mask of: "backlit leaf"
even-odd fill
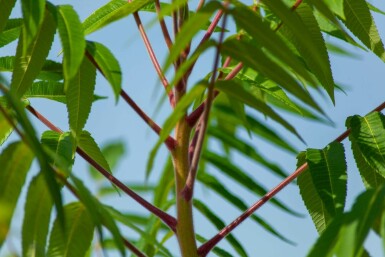
[[[6,25],[9,17],[14,6],[16,2],[16,0],[0,0],[0,6],[2,6],[2,15],[0,15],[0,32],[2,32]]]
[[[351,129],[351,133],[348,138],[353,142],[354,142],[356,147],[362,154],[362,158],[377,172],[383,177],[385,177],[385,118],[383,114],[376,112],[374,112],[364,117],[361,117],[357,115],[348,118],[347,123],[347,127]]]
[[[84,58],[79,70],[75,76],[70,80],[65,81],[66,94],[67,98],[67,107],[69,119],[69,124],[72,132],[74,133],[75,137],[79,137],[85,125],[91,110],[95,85],[96,73],[96,69],[90,61],[86,58]]]
[[[10,223],[23,186],[34,156],[33,152],[22,142],[15,142],[7,146],[1,154],[0,157],[0,165],[1,169],[0,176],[0,207],[1,211],[0,218],[0,246],[2,245],[8,233],[10,227]]]
[[[51,212],[53,205],[53,201],[48,188],[43,174],[40,173],[32,179],[28,189],[24,211],[24,217],[22,229],[22,256],[44,256],[46,247],[48,231],[50,222]]]
[[[62,5],[57,8],[58,30],[62,45],[64,54],[63,61],[63,68],[66,81],[72,79],[77,73],[84,57],[85,47],[86,45],[82,25],[76,12],[71,5]]]
[[[342,19],[347,28],[359,39],[360,39],[362,43],[370,49],[379,57],[385,62],[385,53],[384,46],[379,34],[374,20],[371,14],[368,6],[365,0],[344,0],[344,5],[345,15],[346,19]]]
[[[0,47],[2,47],[12,42],[18,38],[19,38],[20,33],[22,24],[22,19],[9,19],[6,24],[5,28],[4,29],[0,34]],[[0,5],[1,7],[1,2]]]
[[[107,25],[115,21],[125,17],[137,11],[146,5],[154,1],[155,0],[135,0],[130,3],[125,0],[113,0],[98,9],[92,14],[83,22],[84,32],[86,35],[98,30]]]
[[[59,257],[85,256],[86,253],[91,244],[95,225],[86,207],[81,202],[74,202],[66,205],[64,208],[64,215],[65,219],[64,228],[56,218],[51,232],[47,255],[51,257]]]
[[[56,29],[56,23],[51,13],[46,10],[43,22],[39,28],[36,35],[25,51],[23,50],[26,46],[24,40],[25,35],[22,32],[17,47],[14,69],[12,76],[11,87],[11,91],[15,93],[17,97],[21,97],[31,85],[40,72],[44,64],[50,49]]]
[[[13,131],[13,127],[9,122],[2,112],[0,112],[0,146],[6,141],[12,132]],[[12,117],[11,113],[5,108],[3,109],[9,114],[8,116]]]
[[[97,42],[87,41],[87,54],[91,55],[97,66],[110,84],[113,90],[115,97],[116,102],[119,97],[122,85],[122,75],[119,63],[118,61],[110,51],[107,47]]]
[[[35,36],[41,33],[41,25],[43,22],[45,14],[45,6],[46,0],[22,0],[21,3],[22,10],[24,23],[23,30],[23,55],[27,53],[27,50],[32,42],[34,41]]]

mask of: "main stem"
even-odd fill
[[[186,200],[181,193],[185,185],[189,170],[188,150],[189,142],[189,137],[191,130],[184,117],[176,124],[175,137],[177,143],[176,148],[172,152],[175,173],[177,208],[177,219],[176,232],[178,239],[182,257],[198,257],[193,221],[193,209],[191,200]]]

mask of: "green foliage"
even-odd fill
[[[2,211],[0,217],[0,246],[2,245],[8,233],[11,220],[22,188],[34,156],[33,152],[26,145],[21,142],[14,142],[7,147],[0,155],[0,165],[2,168],[0,175],[0,206]]]
[[[78,202],[74,202],[66,205],[64,208],[65,225],[63,226],[58,219],[55,220],[50,237],[49,245],[47,253],[48,256],[84,256],[90,246],[93,236],[94,224],[88,211],[84,205]]]
[[[304,142],[300,127],[289,116],[329,125],[333,123],[318,102],[322,95],[335,104],[335,91],[345,89],[335,83],[329,55],[334,52],[355,57],[344,46],[353,46],[360,50],[368,50],[385,61],[385,48],[371,13],[385,14],[366,0],[330,0],[316,1],[272,0],[256,1],[250,6],[239,1],[200,1],[200,8],[194,9],[191,1],[113,0],[96,9],[82,22],[83,12],[69,4],[55,5],[44,0],[0,0],[0,48],[16,49],[16,53],[7,53],[0,57],[0,71],[8,74],[0,74],[0,147],[0,247],[10,235],[11,224],[19,198],[25,197],[24,214],[21,231],[21,256],[92,256],[99,247],[105,252],[118,250],[123,257],[127,249],[138,256],[161,256],[204,257],[211,251],[218,256],[254,256],[262,253],[248,253],[248,246],[231,232],[247,218],[273,236],[289,244],[294,244],[291,235],[287,236],[267,218],[253,212],[267,202],[287,215],[302,216],[290,203],[273,196],[298,176],[299,192],[320,236],[307,256],[369,256],[370,250],[364,249],[364,242],[371,230],[381,237],[385,246],[385,188],[385,118],[381,111],[385,104],[366,116],[353,115],[346,120],[347,132],[322,149],[309,148],[298,155],[298,171],[288,178],[289,167],[280,165],[276,158],[263,148],[266,143],[290,155],[298,153],[296,143]],[[122,97],[159,137],[147,157],[146,182],[137,181],[141,171],[121,174],[116,178],[117,165],[126,155],[123,141],[114,141],[99,147],[99,137],[91,126],[85,130],[89,115],[100,115],[92,111],[94,101],[104,98],[94,94],[98,88],[97,71],[111,87],[115,104]],[[109,48],[110,39],[101,33],[89,35],[123,20],[127,22],[135,22],[171,104],[167,114],[160,117],[162,126],[158,126],[123,89],[123,81],[134,90],[144,85],[131,85],[135,78],[123,77],[125,56]],[[349,150],[340,142],[348,136],[360,176],[366,189],[356,200],[351,210],[344,210],[348,189],[348,173],[353,165],[346,163],[345,154]],[[64,133],[30,105],[33,97],[63,103],[67,109],[68,125]],[[204,198],[193,193],[195,183],[244,214],[226,226],[224,211],[207,203]],[[194,227],[193,214],[198,211],[221,233],[209,240],[202,237],[199,225]],[[117,194],[131,197],[149,212],[136,212],[130,202],[123,208],[108,201]],[[159,21],[166,45],[152,44],[147,32]],[[269,191],[259,170],[265,170],[276,178],[284,179],[281,185]],[[155,163],[155,158],[163,142],[169,150],[163,170],[156,174],[149,173],[160,168],[161,160]],[[261,200],[250,207],[241,193],[233,190],[233,184]],[[83,175],[76,164],[81,156],[90,163],[90,176]],[[120,31],[119,36],[124,47],[133,47],[130,31]],[[181,251],[177,253],[166,244],[173,236]],[[29,112],[52,130],[43,129],[25,113]],[[238,158],[255,165],[258,173],[245,168]],[[232,250],[219,248],[218,243],[224,236]],[[28,177],[34,156],[37,160],[37,172]],[[61,193],[74,195],[75,202],[62,201]],[[124,126],[118,121],[109,125],[106,137],[115,130],[112,126]],[[21,7],[21,17],[16,17],[12,10],[16,3]],[[60,110],[53,114],[56,121],[67,116]],[[56,206],[56,218],[50,227],[52,207]],[[290,132],[298,142],[281,133],[280,128]],[[129,117],[127,131],[130,135],[134,120]],[[107,172],[109,183],[98,172],[101,168]],[[209,69],[195,69],[203,63],[209,63]],[[17,137],[20,141],[8,143],[8,139]],[[156,56],[161,53],[163,67]],[[60,40],[53,44],[56,32]],[[140,17],[145,11],[146,23]],[[197,250],[196,242],[203,242]],[[160,99],[168,98],[157,93]],[[142,148],[134,146],[133,151]]]

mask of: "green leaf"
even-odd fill
[[[15,93],[17,97],[21,97],[32,84],[34,80],[40,72],[49,53],[56,29],[56,23],[51,13],[46,10],[44,19],[33,41],[27,47],[24,41],[25,33],[21,33],[17,48],[14,69],[12,76],[11,87],[11,91]]]
[[[22,256],[44,256],[46,247],[47,238],[50,222],[51,212],[53,205],[53,201],[48,188],[43,174],[40,173],[32,179],[28,189],[24,211],[24,217],[22,229]]]
[[[0,34],[6,26],[7,23],[9,19],[8,19],[16,2],[16,0],[0,0],[0,6],[2,6],[2,15],[0,15]]]
[[[0,112],[0,147],[5,142],[13,131],[13,127],[9,122],[2,112]],[[12,117],[11,113],[5,108],[4,109],[8,114],[8,116]]]
[[[303,59],[310,69],[318,79],[326,90],[334,104],[334,82],[329,59],[325,42],[321,32],[320,28],[311,8],[306,4],[301,4],[296,10],[299,19],[297,20],[303,24],[306,24],[306,33],[309,33],[307,39],[312,43],[312,47],[306,44],[298,37],[299,31],[293,31],[294,27],[286,26],[285,21],[280,31],[280,33],[289,39],[297,49]],[[310,43],[307,40],[306,43]],[[300,32],[304,34],[305,32]]]
[[[246,113],[246,119],[252,133],[257,136],[264,140],[274,144],[293,153],[297,153],[298,151],[286,141],[284,137],[276,133],[273,129],[263,122],[260,121],[256,118]],[[213,113],[220,112],[219,116],[220,115],[226,117],[226,122],[229,123],[239,124],[238,118],[231,109],[225,106],[219,106],[215,104],[213,109]]]
[[[98,145],[97,144],[92,137],[90,133],[86,131],[82,131],[79,137],[78,146],[81,150],[82,150],[88,155],[97,163],[103,168],[110,173],[111,173],[111,169]]]
[[[103,157],[106,161],[106,163],[101,159],[101,163],[104,163],[104,166],[108,168],[108,165],[112,171],[113,170],[114,170],[120,160],[121,160],[125,153],[125,145],[123,142],[119,141],[113,141],[102,147],[101,152],[100,154],[100,149],[93,152],[95,152],[94,156],[99,151],[98,156],[100,157],[96,157],[93,159],[97,158],[101,158]],[[94,167],[90,166],[90,172],[92,177],[96,179],[102,178],[102,175],[96,171]],[[92,148],[98,149],[98,148],[95,142],[91,143],[93,141],[92,139],[88,139],[90,143],[90,145],[94,145]],[[147,188],[149,186],[143,185],[143,188]],[[116,192],[116,188],[113,188],[114,192]],[[86,151],[82,148],[86,153],[88,151]],[[131,189],[135,190],[130,186]]]
[[[237,2],[236,7],[229,12],[233,16],[238,27],[243,29],[259,43],[262,47],[266,49],[272,54],[301,76],[312,84],[316,84],[315,80],[309,74],[304,65],[291,50],[286,44],[267,24],[263,22],[260,16],[249,8]]]
[[[116,245],[121,254],[121,256],[125,256],[125,249],[123,240],[118,227],[117,226],[115,221],[110,214],[105,206],[100,203],[91,193],[85,186],[82,181],[73,175],[71,175],[71,179],[74,183],[77,189],[78,194],[81,201],[86,207],[95,225],[98,227],[99,235],[102,241],[102,233],[100,225],[104,226],[109,230],[113,237]]]
[[[384,184],[385,182],[385,178],[378,173],[376,169],[375,169],[368,163],[364,157],[364,155],[361,151],[356,142],[352,141],[351,144],[352,149],[354,157],[355,160],[359,171],[364,184],[366,188],[376,188]]]
[[[220,156],[213,152],[205,151],[202,156],[206,161],[213,165],[221,172],[252,192],[253,193],[258,196],[263,196],[267,193],[266,189],[255,181],[252,177],[235,165],[230,161],[229,161],[227,157]],[[294,211],[290,209],[283,203],[274,198],[270,200],[270,204],[271,203],[282,210],[287,212],[291,214],[299,216],[299,214]]]
[[[85,255],[91,244],[95,225],[94,224],[90,214],[84,205],[79,202],[74,202],[64,206],[65,223],[64,230],[62,225],[56,218],[51,233],[47,255],[51,257],[59,257],[85,256]]]
[[[249,144],[245,141],[240,138],[234,137],[230,135],[219,128],[211,127],[208,130],[208,135],[212,136],[218,139],[221,143],[225,144],[238,151],[244,154],[244,156],[252,159],[274,172],[277,175],[283,178],[287,177],[287,174],[276,164],[271,162],[265,157],[259,154],[253,146]]]
[[[0,47],[2,47],[12,42],[18,38],[19,38],[22,24],[22,19],[9,19],[6,24],[5,28],[4,29],[0,34]]]
[[[310,257],[327,256],[350,257],[360,256],[364,253],[363,244],[368,235],[370,230],[383,211],[385,206],[385,187],[381,186],[375,190],[368,190],[360,195],[356,200],[351,211],[333,220],[327,228],[321,235],[307,256]]]
[[[106,209],[115,220],[118,221],[126,226],[130,228],[140,235],[142,239],[158,247],[159,249],[165,256],[172,257],[172,255],[167,248],[164,247],[158,240],[147,233],[134,224],[133,220],[132,220],[127,216],[118,211],[112,207],[108,206],[104,206]]]
[[[385,51],[384,46],[377,29],[373,17],[371,16],[369,8],[365,0],[344,0],[345,19],[342,20],[348,29],[366,46],[371,50],[379,57],[385,62]]]
[[[351,129],[351,132],[349,136],[350,141],[354,142],[356,147],[362,154],[362,158],[378,173],[384,178],[385,176],[385,118],[383,114],[376,112],[374,112],[364,117],[361,117],[357,115],[352,117],[348,118],[347,123],[347,127]]]
[[[82,25],[76,12],[71,5],[62,5],[57,8],[57,14],[58,28],[59,34],[63,48],[64,55],[63,66],[64,74],[66,80],[71,80],[77,73],[84,57],[85,48],[86,44],[84,36],[83,29]]]
[[[155,0],[135,0],[130,3],[125,0],[113,0],[98,9],[92,14],[83,22],[84,32],[86,35],[98,30],[107,25],[111,24],[111,23],[127,16],[139,10],[144,6],[154,1]]]
[[[326,210],[331,218],[342,214],[344,209],[347,190],[347,175],[346,171],[347,169],[345,160],[344,149],[341,143],[337,142],[333,142],[325,148],[321,150],[315,149],[308,149],[306,152],[306,160],[308,164],[308,171],[310,174],[310,178],[314,187],[322,202],[322,208],[317,210],[308,208],[310,213],[317,212],[322,212],[325,207]],[[308,182],[304,185],[299,184],[302,189],[301,194],[304,200],[308,200],[307,195],[306,187],[312,184]],[[322,233],[324,227],[328,225],[327,223],[323,224],[318,223],[319,219],[315,223],[319,232]],[[305,206],[316,206],[313,203],[305,202]],[[311,193],[313,189],[308,188]]]
[[[225,81],[217,81],[214,87],[223,92],[229,96],[229,97],[233,97],[244,103],[257,110],[263,114],[271,118],[280,124],[284,127],[289,131],[296,135],[300,140],[302,140],[301,136],[296,132],[295,128],[291,125],[266,104],[247,91],[240,85],[234,81],[230,80]]]
[[[26,145],[21,142],[15,142],[7,146],[1,154],[0,157],[0,165],[1,169],[0,176],[0,207],[1,211],[0,220],[0,246],[2,245],[8,233],[12,217],[22,188],[34,157],[33,153]]]
[[[61,133],[54,131],[45,131],[42,135],[41,140],[42,144],[52,151],[53,156],[52,157],[52,165],[61,168],[65,175],[68,176],[71,167],[73,163],[74,155],[74,141],[72,136],[70,132]]]
[[[44,98],[56,101],[63,103],[67,103],[66,94],[64,90],[64,85],[62,82],[50,81],[37,81],[39,82],[34,82],[30,88],[28,89],[24,95],[24,97],[29,98]]]
[[[48,162],[49,158],[40,143],[36,136],[35,130],[28,118],[25,112],[24,108],[24,104],[13,94],[8,90],[0,83],[0,88],[5,97],[9,106],[11,106],[20,125],[20,126],[24,131],[24,139],[28,144],[31,149],[34,153],[39,163],[41,170],[45,176],[46,182],[50,190],[51,195],[54,199],[55,205],[59,219],[63,220],[62,197],[61,198],[60,188],[55,178],[55,172],[52,168]]]
[[[105,77],[110,84],[113,90],[115,96],[115,100],[118,101],[122,86],[122,75],[120,66],[118,61],[110,51],[107,47],[97,42],[87,41],[87,54],[91,55],[97,66],[97,67]]]
[[[46,15],[48,15],[44,13],[46,12],[45,8],[46,0],[22,0],[21,3],[24,23],[23,30],[23,54],[28,53],[28,49],[35,38],[36,35],[38,38],[41,33],[41,26]],[[48,31],[44,31],[44,33],[48,33]]]
[[[219,230],[225,227],[226,225],[215,213],[211,211],[209,207],[207,206],[202,202],[197,199],[194,199],[193,204],[196,209],[203,215]],[[242,256],[247,257],[248,255],[243,247],[239,241],[231,234],[230,234],[226,236],[226,239],[233,248],[238,254],[240,256]]]
[[[65,81],[66,94],[67,98],[67,108],[68,112],[70,129],[77,139],[80,135],[82,130],[85,125],[89,115],[91,108],[93,100],[93,95],[95,86],[96,76],[96,70],[92,63],[86,58],[84,58],[79,70],[75,76],[70,80]]]
[[[201,82],[196,85],[185,95],[181,98],[171,115],[167,118],[162,127],[157,143],[151,151],[149,157],[146,170],[146,178],[150,175],[155,157],[158,150],[161,145],[171,133],[177,123],[183,116],[188,108],[204,91],[207,88],[204,86],[206,82]]]
[[[306,5],[301,4],[293,13],[282,1],[273,0],[263,1],[282,21],[284,23],[279,33],[284,33],[284,35],[294,41],[293,43],[305,59],[306,62],[325,88],[334,103],[334,83],[331,72],[330,65],[326,48],[324,41],[316,20],[313,15],[311,9]]]
[[[329,7],[329,9],[340,17],[343,18],[345,17],[344,8],[344,0],[324,0],[326,1],[322,1]]]

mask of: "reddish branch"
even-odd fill
[[[216,235],[211,239],[205,243],[198,249],[198,253],[200,257],[205,257],[210,251],[216,245],[233,230],[238,226],[246,219],[250,216],[263,205],[276,195],[279,192],[295,179],[308,168],[308,164],[306,162],[274,188],[269,192],[265,195],[231,223],[224,228]],[[348,129],[335,139],[334,141],[341,142],[348,137],[350,133],[350,129]],[[381,104],[371,112],[378,112],[385,109],[385,101]]]
[[[194,151],[192,158],[190,167],[185,187],[182,192],[186,200],[186,201],[190,201],[193,195],[193,192],[196,175],[200,157],[207,128],[208,127],[210,110],[211,110],[211,106],[215,96],[214,89],[214,85],[217,78],[217,75],[219,63],[221,46],[224,39],[225,28],[226,26],[227,15],[223,17],[222,30],[220,35],[213,67],[213,70],[210,84],[208,88],[208,95],[206,101],[205,107],[203,112],[202,121],[199,130],[196,130],[195,134],[198,134]],[[228,4],[226,1],[225,8]]]
[[[81,148],[77,147],[76,152],[81,156],[91,165],[97,170],[112,183],[115,185],[137,202],[149,211],[158,217],[175,232],[176,223],[176,219],[170,215],[154,206],[139,195],[133,191],[125,185],[101,166],[94,160],[85,152]],[[54,125],[35,109],[30,105],[26,107],[31,113],[49,128],[59,133],[63,133],[63,131]]]
[[[166,78],[163,72],[155,54],[145,31],[139,15],[138,12],[134,12],[133,15],[139,31],[149,55],[151,60],[158,75],[168,95],[171,106],[174,107],[175,105],[175,101],[173,91],[169,89],[169,83]],[[129,3],[133,2],[131,1],[133,0],[128,0]]]
[[[135,111],[150,127],[154,131],[159,135],[161,131],[161,128],[149,117],[147,115],[129,96],[124,90],[121,90],[120,96],[135,110]],[[169,135],[165,141],[166,147],[170,150],[174,150],[176,146],[176,142],[175,139],[170,136]]]
[[[144,122],[148,124],[151,129],[159,135],[161,131],[161,130],[160,126],[155,123],[135,102],[122,88],[120,92],[121,97],[125,100],[127,104],[131,106],[136,113],[142,118]],[[173,150],[175,148],[176,142],[171,136],[168,136],[166,140],[165,139],[165,143],[169,150]],[[87,51],[86,52],[86,56],[93,64],[104,77],[105,75],[91,54]]]
[[[168,29],[165,23],[164,18],[160,18],[159,21],[160,25],[166,44],[169,50],[171,48],[173,43],[172,42]],[[160,2],[159,0],[155,0],[155,8],[158,15],[158,17],[159,17],[161,10]]]

